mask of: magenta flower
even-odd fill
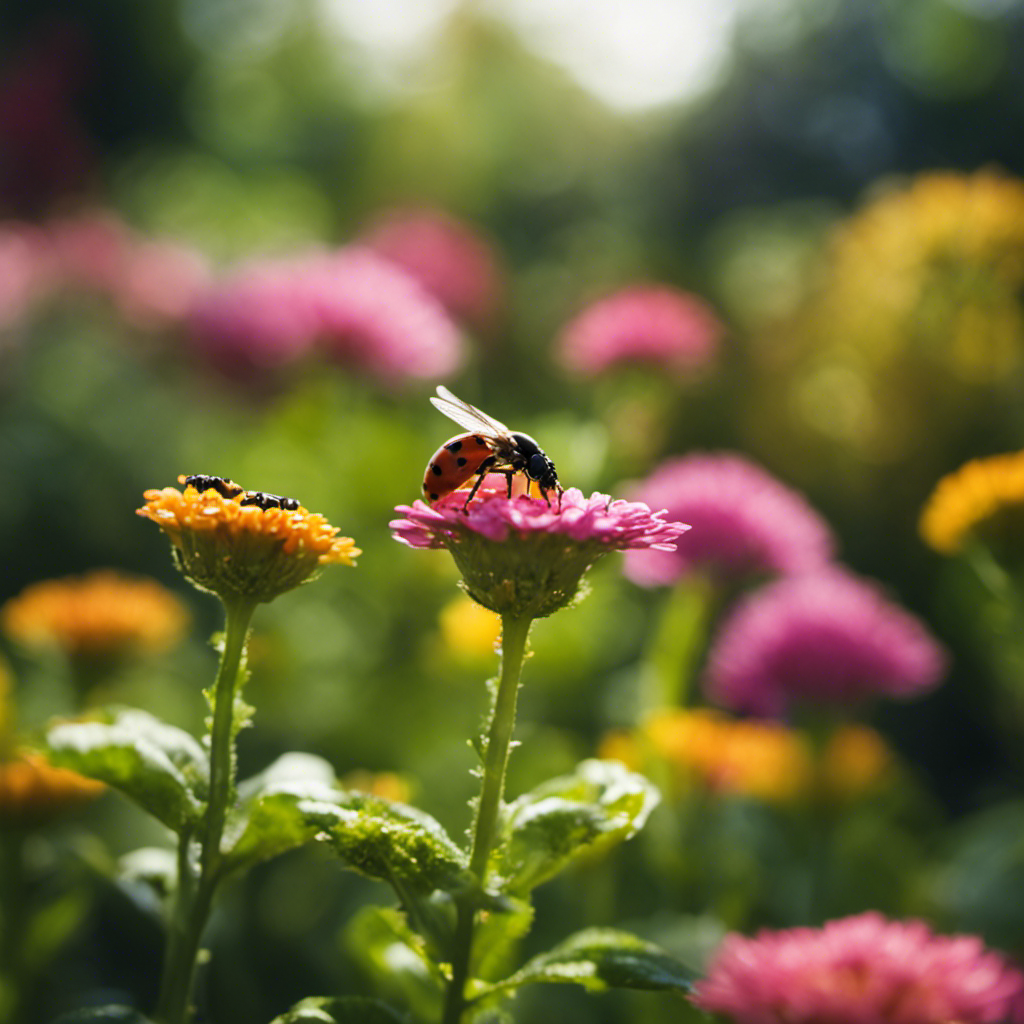
[[[182,320],[193,309],[198,297],[208,284],[210,276],[209,264],[200,252],[182,244],[164,240],[147,240],[134,243],[124,274],[116,284],[112,296],[121,314],[130,322],[144,328],[158,327]]]
[[[713,359],[724,331],[722,324],[705,302],[694,295],[663,285],[637,285],[620,290],[587,307],[564,328],[559,343],[559,357],[566,369],[584,376],[594,376],[620,364],[648,364],[678,374],[685,374],[705,366]]]
[[[390,210],[373,222],[362,238],[362,243],[385,258],[398,264],[444,305],[452,318],[478,329],[487,329],[493,325],[503,300],[503,276],[493,245],[468,225],[440,210],[411,207]]]
[[[923,921],[891,921],[874,911],[826,923],[823,927],[760,932],[754,939],[732,933],[721,943],[704,979],[697,984],[690,999],[701,1009],[724,1015],[737,1024],[1001,1024],[1018,1019],[1024,1002],[1024,976],[1001,955],[986,948],[978,937],[969,935],[936,936]]]
[[[769,716],[780,715],[791,701],[845,705],[875,696],[909,698],[936,686],[944,672],[946,659],[943,649],[918,619],[889,601],[876,586],[834,566],[814,574],[783,579],[766,585],[741,601],[722,626],[708,654],[707,687],[711,699],[734,710]]]
[[[649,587],[672,584],[691,572],[706,571],[730,579],[762,574],[787,575],[814,569],[830,562],[836,545],[830,528],[803,498],[760,467],[737,454],[697,454],[667,460],[647,479],[634,488],[634,497],[656,507],[667,507],[671,518],[689,522],[694,528],[673,552],[635,552],[626,556],[625,573],[634,583]]]
[[[194,345],[215,367],[230,373],[272,370],[293,362],[309,351],[320,330],[320,322],[310,279],[312,273],[299,261],[265,260],[245,265],[229,277],[209,287],[197,301],[190,315],[190,334]]]
[[[351,246],[324,257],[315,267],[314,299],[321,326],[320,339],[325,350],[340,362],[362,368],[386,380],[446,377],[458,368],[462,358],[462,342],[458,331],[440,303],[400,267],[365,248]]]
[[[6,330],[17,325],[26,317],[37,302],[46,296],[53,284],[53,266],[43,232],[25,223],[9,222],[0,225],[0,330]]]
[[[549,614],[569,603],[576,595],[582,575],[598,558],[611,551],[653,548],[669,551],[689,526],[665,520],[666,512],[654,512],[644,503],[615,500],[597,492],[587,499],[576,487],[563,492],[560,504],[523,495],[505,496],[505,477],[496,474],[488,477],[466,512],[462,511],[466,492],[454,492],[430,506],[419,500],[411,506],[398,506],[395,510],[405,516],[390,523],[395,540],[417,548],[448,548],[462,572],[470,596],[491,610],[535,617]]]

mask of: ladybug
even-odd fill
[[[292,511],[300,509],[300,502],[296,499],[259,491],[246,490],[230,479],[206,474],[197,474],[188,476],[179,476],[179,483],[193,487],[201,493],[212,488],[225,499],[241,498],[240,505],[245,506],[256,506],[265,511],[274,507]]]
[[[457,397],[443,386],[438,386],[436,397],[430,397],[431,403],[445,415],[469,431],[451,438],[441,446],[428,462],[423,484],[423,493],[427,500],[433,503],[463,486],[472,477],[476,477],[463,506],[462,512],[468,512],[468,505],[488,472],[506,475],[508,498],[512,496],[512,477],[521,471],[538,484],[541,494],[550,507],[549,491],[557,491],[560,506],[563,489],[559,482],[554,464],[533,438],[526,434],[510,431],[504,424]]]

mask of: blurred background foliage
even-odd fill
[[[541,440],[566,484],[621,493],[665,456],[702,448],[742,450],[809,497],[839,533],[844,561],[882,582],[930,624],[954,654],[949,681],[929,698],[874,713],[905,767],[902,785],[832,822],[833,859],[806,891],[823,843],[821,818],[738,798],[651,820],[649,839],[541,891],[537,948],[566,925],[624,922],[684,952],[708,947],[722,926],[786,925],[868,907],[925,914],[1018,952],[1024,951],[1020,786],[1023,713],[988,651],[991,604],[964,568],[931,555],[915,534],[918,511],[937,478],[971,457],[1021,447],[1024,352],[1024,153],[1019,142],[1024,103],[1024,6],[1011,0],[684,2],[603,3],[310,0],[39,0],[0,9],[0,211],[10,224],[39,226],[100,209],[141,238],[172,239],[200,253],[218,276],[247,261],[351,243],[386,210],[413,204],[441,209],[471,225],[497,254],[503,290],[489,323],[465,331],[465,365],[448,379],[457,393]],[[7,320],[0,353],[0,535],[5,600],[35,581],[107,566],[159,579],[181,597],[194,617],[188,639],[174,650],[116,666],[85,699],[137,705],[197,731],[215,658],[205,639],[218,625],[215,607],[176,577],[162,536],[132,515],[145,488],[173,485],[178,473],[215,472],[321,510],[365,551],[357,570],[333,573],[259,611],[251,655],[256,727],[240,739],[243,776],[293,748],[326,755],[339,770],[398,771],[422,806],[461,835],[473,786],[466,740],[480,722],[493,642],[457,603],[456,573],[446,557],[396,546],[386,530],[395,505],[417,498],[424,464],[451,431],[425,401],[436,381],[385,381],[340,365],[302,363],[246,379],[206,364],[179,316],[141,323],[97,290],[69,288]],[[211,1021],[264,1021],[307,993],[365,990],[367,968],[346,944],[339,922],[382,894],[309,851],[264,866],[228,895],[210,941],[221,951],[205,981]],[[632,724],[638,675],[664,595],[629,585],[611,558],[594,571],[586,602],[536,627],[509,787],[514,794],[594,754],[608,729]],[[62,827],[38,855],[41,878],[86,902],[36,998],[37,1021],[103,990],[151,1001],[161,940],[142,896],[112,879],[115,858],[159,837],[129,808],[105,799]],[[564,324],[591,300],[636,281],[663,281],[703,297],[727,325],[716,366],[682,381],[626,370],[587,381],[564,370],[555,346]],[[6,644],[24,731],[77,705],[68,664]],[[677,1020],[681,1009],[623,996],[605,1002],[547,987],[519,1009],[531,1021]]]

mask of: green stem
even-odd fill
[[[225,601],[226,621],[222,656],[213,692],[213,719],[210,732],[210,792],[205,815],[198,828],[198,850],[194,849],[191,832],[180,836],[178,863],[178,887],[170,926],[160,993],[154,1017],[161,1024],[185,1024],[189,1018],[191,993],[200,944],[220,876],[222,838],[228,810],[234,791],[235,759],[234,744],[235,730],[234,713],[239,671],[255,603],[239,601],[231,604]]]
[[[488,865],[498,827],[511,741],[514,729],[519,682],[532,618],[505,614],[502,618],[502,662],[484,753],[480,792],[473,829],[470,869],[475,881],[475,889],[464,894],[458,901],[457,920],[452,961],[452,977],[446,996],[442,1024],[459,1024],[467,1005],[465,989],[469,977],[473,935],[480,898],[486,887]]]

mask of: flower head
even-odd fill
[[[385,258],[399,265],[443,304],[453,318],[482,330],[492,326],[503,298],[502,274],[492,245],[471,227],[439,209],[409,207],[387,211],[372,223],[362,238],[363,244]]]
[[[97,797],[106,788],[102,783],[89,779],[73,771],[51,765],[42,755],[31,752],[19,752],[8,758],[0,757],[0,826],[37,825],[53,819]]]
[[[972,535],[982,534],[988,538],[1012,537],[1020,534],[1020,527],[1024,521],[1024,451],[974,460],[940,480],[921,513],[920,532],[926,543],[941,554],[954,554],[961,550]]]
[[[876,790],[886,778],[891,777],[895,762],[893,753],[880,734],[870,727],[854,723],[846,723],[832,733],[822,752],[819,767],[820,786],[824,795],[839,800],[848,800]]]
[[[691,572],[704,570],[731,579],[757,574],[787,575],[821,567],[833,557],[835,542],[828,525],[803,497],[739,454],[690,454],[664,462],[653,474],[634,488],[634,496],[656,507],[667,507],[671,517],[690,523],[695,529],[672,551],[635,552],[626,556],[625,571],[630,579],[643,586],[669,585]]]
[[[332,564],[354,565],[353,559],[360,553],[351,538],[338,536],[338,528],[331,526],[325,518],[302,507],[291,509],[244,504],[245,491],[228,499],[212,488],[201,492],[189,484],[182,493],[173,487],[145,491],[146,504],[136,512],[156,523],[169,536],[177,564],[185,576],[200,589],[211,591],[225,600],[267,602],[313,577],[321,567]]]
[[[619,734],[604,749],[605,755],[625,759],[629,767],[643,771],[652,757],[670,767],[679,787],[685,790],[695,781],[711,793],[747,796],[770,802],[786,802],[806,793],[812,780],[812,763],[809,745],[800,733],[780,723],[734,719],[714,710],[677,708],[658,711],[648,717],[627,746]]]
[[[665,285],[641,285],[622,289],[587,307],[564,328],[559,344],[560,360],[570,370],[586,376],[594,376],[621,364],[647,364],[676,373],[687,373],[703,367],[714,357],[723,332],[723,325],[705,302],[693,295]]]
[[[0,625],[9,637],[28,647],[57,646],[70,656],[81,658],[106,658],[167,649],[179,639],[188,621],[188,615],[180,600],[154,580],[135,578],[110,570],[98,570],[81,576],[38,582],[27,587],[0,609]]]
[[[754,939],[737,934],[727,935],[691,998],[699,1008],[724,1015],[737,1024],[1001,1024],[1013,1018],[1024,995],[1024,976],[1001,955],[987,949],[978,937],[968,935],[936,936],[923,921],[891,921],[874,911],[826,923],[823,927],[760,932]]]
[[[565,491],[558,506],[526,495],[505,498],[505,477],[491,474],[467,511],[463,511],[464,495],[457,491],[430,506],[421,501],[395,509],[406,518],[391,521],[394,539],[416,548],[448,548],[462,573],[470,597],[495,612],[538,617],[548,615],[569,603],[576,596],[582,576],[592,563],[609,551],[651,548],[669,550],[689,526],[665,520],[665,512],[653,513],[644,503],[614,500],[597,492],[587,499],[576,487]]]
[[[888,600],[876,586],[835,567],[815,574],[778,580],[761,588],[742,600],[722,626],[708,654],[707,687],[713,700],[736,710],[769,716],[782,713],[791,701],[845,705],[875,696],[910,698],[937,685],[946,663],[943,650],[920,621]]]

